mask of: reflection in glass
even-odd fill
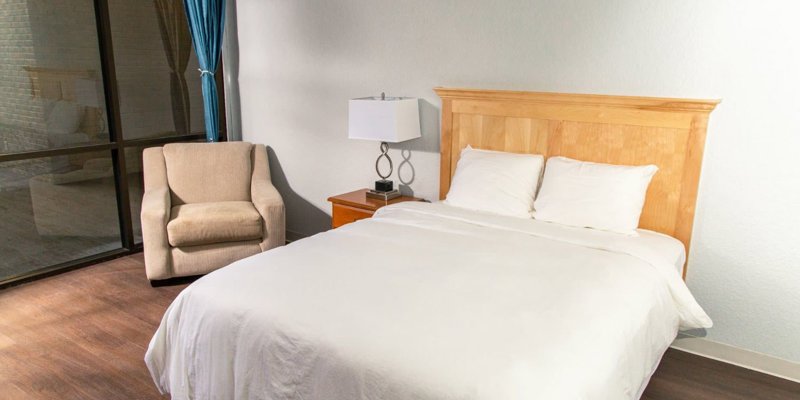
[[[192,43],[184,8],[183,0],[154,0],[165,56],[170,69],[170,86],[174,127],[177,134],[190,134],[191,116],[188,88],[186,80],[184,75],[192,52]]]
[[[184,135],[189,133],[202,134],[204,130],[202,97],[197,59],[193,52],[182,0],[157,0],[145,1],[109,0],[109,8],[116,73],[119,91],[120,113],[124,137],[128,140]]]
[[[142,243],[141,222],[140,214],[141,212],[141,205],[144,191],[142,166],[143,164],[142,156],[143,148],[127,148],[125,154],[129,192],[131,213],[134,237],[134,243]]]
[[[113,170],[109,152],[97,152],[0,163],[0,252],[0,280],[39,268],[64,262],[120,248],[120,238]]]
[[[24,1],[3,2],[0,12],[0,129],[0,154],[50,149],[108,142],[104,109],[100,61],[93,4],[92,0],[61,1],[28,0]]]

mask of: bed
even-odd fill
[[[436,91],[442,98],[441,197],[446,196],[461,149],[467,147],[573,157],[591,161],[637,165],[652,162],[660,168],[649,188],[636,237],[461,209],[441,203],[403,203],[382,208],[372,217],[237,262],[201,278],[183,291],[168,309],[144,357],[158,389],[175,399],[208,398],[309,399],[638,399],[663,354],[681,328],[709,327],[712,323],[681,280],[688,249],[707,121],[716,101],[449,89]]]

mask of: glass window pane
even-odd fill
[[[193,51],[182,0],[161,0],[147,1],[109,0],[109,9],[117,79],[119,90],[120,112],[123,134],[126,140],[173,136],[204,132],[202,95],[197,60]]]
[[[140,216],[141,210],[141,205],[144,191],[143,186],[142,157],[143,147],[131,147],[125,149],[126,162],[127,166],[129,195],[133,229],[135,243],[142,243],[141,224],[141,220]]]
[[[121,247],[114,179],[110,151],[104,151],[0,163],[0,252],[0,280],[40,268],[89,256]]]
[[[31,0],[4,2],[0,8],[0,118],[0,154],[109,142],[106,119],[94,9],[92,0],[57,1]]]

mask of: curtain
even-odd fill
[[[191,127],[188,87],[184,76],[191,51],[191,41],[183,0],[153,0],[157,13],[163,46],[170,70],[170,85],[174,127],[177,134],[182,135],[190,133]]]
[[[206,133],[209,143],[218,141],[219,124],[217,88],[214,76],[221,56],[221,48],[225,14],[225,0],[184,0],[184,4],[194,47],[200,66],[201,80],[204,103]]]

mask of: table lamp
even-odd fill
[[[388,179],[393,171],[393,163],[388,154],[388,143],[396,143],[421,137],[418,99],[406,97],[386,97],[383,92],[380,96],[358,98],[349,100],[349,128],[348,135],[350,139],[359,139],[379,141],[381,153],[376,160],[375,167],[377,174],[381,179],[375,182],[374,190],[368,190],[367,196],[373,198],[387,200],[401,196],[399,190],[395,189],[392,181]],[[381,172],[380,165],[381,158],[385,158],[389,165],[389,171],[385,175]]]

